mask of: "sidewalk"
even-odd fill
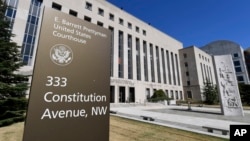
[[[158,104],[152,105],[154,104],[146,105],[147,106],[141,105],[134,105],[128,104],[123,106],[111,105],[110,111],[115,111],[118,115],[133,118],[138,120],[142,120],[142,116],[146,116],[151,117],[155,119],[155,121],[151,121],[151,123],[161,124],[162,125],[195,132],[217,136],[225,138],[229,138],[229,135],[221,135],[221,132],[216,133],[208,133],[206,129],[202,128],[202,126],[209,126],[218,127],[229,130],[230,125],[235,124],[250,124],[250,111],[246,110],[244,111],[245,115],[244,117],[237,117],[227,116],[221,115],[220,109],[218,108],[192,107],[192,111],[188,111],[186,106],[166,106]]]

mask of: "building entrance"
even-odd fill
[[[125,87],[119,87],[119,103],[125,103]]]
[[[110,88],[110,103],[114,103],[115,101],[115,89],[114,88],[116,87],[112,86]]]
[[[130,87],[129,90],[129,102],[135,102],[135,89],[132,87]]]

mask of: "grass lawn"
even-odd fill
[[[110,141],[225,141],[228,139],[223,139],[205,135],[199,134],[194,133],[166,127],[135,121],[113,116],[110,116]],[[22,138],[24,123],[22,122],[18,123],[17,123],[10,126],[0,128],[0,141],[22,141]]]

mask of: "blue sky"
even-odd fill
[[[239,44],[244,48],[250,47],[250,0],[106,0],[118,7],[122,7],[125,11],[131,14],[147,23],[149,23],[153,26],[183,43],[183,46],[186,47],[192,45],[199,47],[201,47],[213,41],[218,40],[230,40],[235,42]]]

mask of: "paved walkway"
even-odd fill
[[[209,125],[209,126],[218,127],[229,130],[231,124],[250,124],[250,110],[244,110],[245,117],[226,116],[222,115],[219,108],[192,107],[191,111],[187,110],[187,106],[167,106],[159,104],[136,105],[134,104],[111,104],[110,110],[117,112],[117,115],[133,118],[138,120],[142,120],[142,116],[147,116],[152,117],[156,120],[150,122],[162,125],[190,131],[206,134],[213,135],[226,138],[229,138],[229,135],[225,136],[226,135],[221,135],[221,132],[208,133],[206,129],[202,128],[202,126]]]

